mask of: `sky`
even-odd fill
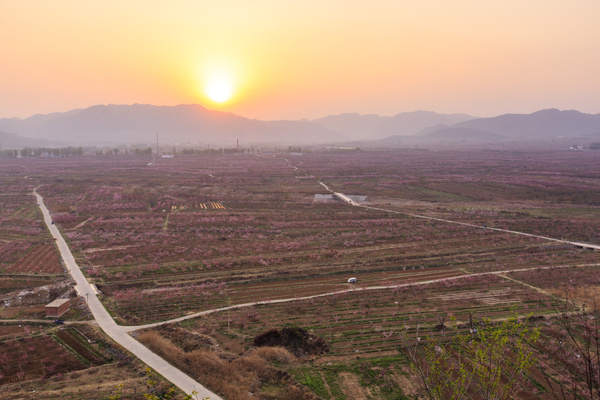
[[[24,117],[103,104],[135,104],[171,105],[196,103],[208,108],[264,120],[315,118],[348,112],[389,115],[418,110],[467,114],[483,117],[511,113],[529,113],[545,108],[573,109],[592,114],[600,113],[600,0],[506,0],[493,2],[478,0],[222,0],[216,1],[182,0],[161,1],[147,0],[58,0],[0,0],[0,117]]]

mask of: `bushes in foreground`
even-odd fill
[[[275,368],[268,363],[272,361],[283,363],[287,363],[296,358],[284,348],[272,347],[266,347],[252,350],[243,356],[239,356],[221,351],[217,352],[204,349],[198,349],[187,353],[172,342],[155,331],[146,331],[139,334],[138,340],[162,357],[178,368],[199,379],[208,387],[226,398],[245,399],[256,399],[257,394],[261,394],[259,398],[274,400],[282,399],[299,400],[311,400],[317,398],[298,384],[287,372]],[[261,392],[264,387],[269,387],[268,393]]]

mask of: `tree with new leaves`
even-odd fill
[[[526,324],[514,317],[493,324],[491,320],[484,320],[477,324],[471,323],[469,332],[455,327],[453,318],[451,327],[447,327],[442,323],[437,326],[441,334],[421,338],[417,329],[414,337],[405,334],[403,350],[408,354],[414,374],[418,379],[421,395],[429,399],[450,399],[457,400],[469,398],[473,395],[488,400],[500,400],[509,398],[525,381],[525,372],[534,364],[535,360],[531,346],[539,338],[539,329],[529,329]]]

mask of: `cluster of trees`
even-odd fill
[[[234,154],[240,154],[244,153],[251,154],[257,153],[257,149],[245,148],[240,148],[234,147],[236,148],[213,148],[201,149],[187,148],[180,150],[181,154],[186,155],[211,155]]]
[[[3,150],[0,154],[1,157],[11,158],[24,157],[44,157],[42,156],[53,157],[82,156],[83,152],[83,147],[67,146],[69,147],[55,148],[51,148],[41,147],[37,148],[27,147],[20,150],[14,149]]]
[[[431,400],[444,399],[469,399],[474,394],[483,399],[508,399],[521,385],[525,379],[525,373],[535,362],[531,346],[536,342],[539,336],[539,330],[531,330],[515,317],[497,323],[487,320],[471,324],[469,333],[465,333],[460,330],[448,328],[445,324],[445,319],[441,319],[437,329],[443,332],[439,335],[427,337],[422,345],[417,329],[416,340],[412,341],[408,338],[404,338],[405,348],[410,360],[422,394],[426,398]]]
[[[418,384],[419,397],[430,400],[479,398],[493,400],[505,400],[515,397],[519,391],[525,390],[530,370],[534,365],[548,366],[536,357],[536,343],[540,337],[541,328],[530,328],[527,323],[514,316],[501,321],[482,320],[475,324],[471,318],[469,331],[455,327],[452,318],[450,326],[445,326],[446,318],[442,315],[436,328],[440,332],[436,335],[420,337],[418,327],[413,335],[402,335],[403,343],[399,349],[407,355],[411,363],[411,368]],[[555,333],[566,342],[561,341],[559,350],[543,345],[539,348],[548,348],[556,354],[570,376],[564,375],[559,378],[546,377],[548,385],[543,390],[557,400],[571,398],[600,399],[600,316],[595,304],[588,310],[571,311],[572,299],[567,298],[562,309],[555,309],[560,333]]]

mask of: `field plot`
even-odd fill
[[[56,274],[64,271],[54,244],[46,244],[42,243],[34,246],[26,252],[24,256],[20,257],[14,264],[7,268],[7,272],[27,272],[51,274]]]
[[[26,380],[38,379],[85,368],[85,364],[69,352],[50,336],[38,336],[5,342],[1,344],[0,352],[2,355],[2,377],[1,385]],[[45,356],[43,358],[39,357],[41,353]]]
[[[150,168],[135,158],[116,158],[109,168],[110,180],[98,172],[107,167],[100,158],[83,160],[76,173],[69,172],[69,182],[55,181],[40,188],[87,274],[98,283],[114,313],[125,323],[140,323],[164,319],[223,305],[286,297],[290,288],[299,296],[341,289],[349,276],[355,276],[367,284],[385,281],[393,271],[454,268],[454,273],[567,263],[592,259],[590,255],[568,246],[549,248],[547,241],[440,222],[419,220],[409,216],[350,207],[340,203],[314,203],[314,195],[325,190],[316,180],[327,180],[335,190],[367,195],[369,201],[380,205],[390,196],[409,196],[417,202],[416,193],[404,192],[407,185],[400,181],[391,189],[376,183],[399,175],[403,168],[412,172],[425,161],[410,163],[424,157],[430,167],[421,173],[424,186],[441,170],[449,158],[431,154],[398,153],[383,157],[367,154],[307,154],[298,170],[290,169],[282,158],[245,155],[224,157],[181,157]],[[464,220],[454,198],[446,198],[444,202],[428,202],[424,214]],[[358,175],[353,169],[357,158],[364,172]],[[469,204],[479,201],[479,208],[489,207],[474,195]],[[262,285],[273,288],[266,293],[252,289]],[[419,205],[406,208],[410,212],[418,212],[426,198]],[[486,189],[486,184],[474,182],[470,187]],[[472,168],[452,172],[472,174]],[[56,168],[67,168],[68,160]],[[364,173],[365,167],[378,172]],[[477,222],[492,224],[492,219]]]
[[[364,357],[371,354],[395,352],[398,345],[397,335],[409,327],[409,332],[417,323],[432,329],[438,322],[439,315],[450,313],[457,319],[456,324],[466,324],[470,317],[479,320],[484,318],[497,319],[507,317],[514,313],[520,314],[551,315],[558,302],[523,286],[497,276],[483,276],[444,281],[429,285],[412,285],[377,291],[357,289],[349,293],[289,303],[260,305],[245,309],[234,310],[229,313],[230,322],[225,312],[201,318],[194,325],[201,333],[218,334],[220,342],[227,346],[228,333],[235,339],[246,343],[263,331],[288,324],[303,327],[326,339],[332,351],[319,362],[327,362],[329,358],[354,357],[359,353]],[[423,330],[423,336],[432,333]]]
[[[2,185],[2,192],[0,196],[0,224],[2,228],[0,232],[0,272],[28,275],[34,274],[62,274],[64,270],[60,263],[58,253],[50,236],[43,225],[42,219],[34,197],[30,194],[33,189],[31,180],[14,178],[10,176],[10,167],[5,174],[0,175],[0,185]]]
[[[276,374],[271,368],[283,368],[292,380],[272,380],[260,388],[246,387],[274,398],[300,383],[323,398],[397,398],[410,384],[406,359],[399,347],[399,333],[414,334],[418,324],[427,335],[435,335],[442,315],[453,315],[459,325],[481,317],[501,320],[515,314],[544,329],[536,355],[547,358],[553,376],[564,377],[567,362],[551,350],[560,330],[553,319],[562,303],[560,294],[576,273],[580,283],[595,272],[600,253],[538,238],[487,229],[493,227],[575,241],[600,243],[600,182],[595,174],[597,154],[554,151],[446,151],[308,152],[294,159],[282,154],[239,154],[179,156],[148,165],[148,159],[136,156],[87,157],[41,160],[6,160],[8,180],[36,185],[87,277],[98,286],[104,303],[121,324],[140,324],[159,321],[226,306],[290,298],[288,303],[259,305],[218,313],[180,324],[224,352],[207,356],[236,359],[240,368],[252,362],[265,366],[261,373]],[[296,326],[326,341],[329,353],[283,362],[285,355],[253,354],[252,339],[268,329]],[[41,228],[28,192],[12,184],[2,216],[21,223],[0,236],[2,243],[21,241],[25,229]],[[37,257],[53,245],[41,239],[16,252],[10,246],[0,247],[6,254],[3,270],[21,274],[20,268],[30,268],[28,274],[44,272],[32,269]],[[361,202],[384,210],[375,210],[351,206],[338,201],[318,201],[314,196],[330,194],[320,182],[345,195],[367,196]],[[529,373],[540,391],[553,389],[536,369]],[[311,299],[300,298],[354,289],[349,293]],[[170,333],[157,329],[155,335],[177,342]],[[415,217],[410,214],[447,219],[450,223]],[[394,289],[362,290],[367,287],[395,285]],[[505,271],[506,275],[468,276]],[[526,268],[534,269],[516,274],[508,271]],[[356,397],[347,392],[347,387],[356,387]],[[471,223],[478,226],[457,225],[451,221]],[[351,276],[358,279],[355,285],[346,283]]]
[[[51,325],[7,325],[0,327],[0,373],[1,377],[0,386],[13,383],[39,379],[44,379],[78,370],[86,369],[90,366],[99,366],[107,363],[108,358],[93,347],[89,342],[87,337],[82,334],[80,330],[73,328],[54,330]]]
[[[55,399],[106,399],[115,395],[117,385],[123,384],[123,398],[138,398],[149,391],[143,365],[133,360],[93,326],[82,325],[59,328],[52,324],[13,323],[0,325],[0,399],[28,399],[32,398]],[[159,387],[168,387],[159,378]],[[183,395],[175,398],[180,400]]]
[[[42,215],[37,206],[35,199],[31,194],[37,182],[23,175],[23,166],[7,164],[1,166],[0,183],[1,190],[0,197],[0,319],[33,318],[44,318],[44,305],[48,303],[71,289],[67,282],[67,277],[54,242],[43,224]]]
[[[515,315],[524,315],[532,328],[537,327],[543,330],[542,338],[532,350],[540,360],[544,358],[546,367],[540,370],[536,364],[527,373],[527,384],[519,397],[527,398],[529,392],[537,393],[533,398],[551,398],[552,381],[547,376],[563,378],[575,367],[566,355],[573,350],[558,344],[568,340],[555,320],[557,308],[563,306],[561,301],[499,276],[489,275],[442,281],[436,284],[422,285],[416,284],[387,290],[367,291],[357,290],[351,293],[281,304],[260,305],[250,308],[217,313],[179,324],[175,327],[154,329],[152,339],[145,342],[152,348],[159,339],[164,346],[177,346],[180,350],[171,349],[165,353],[175,354],[184,349],[190,360],[194,357],[189,341],[183,340],[181,331],[189,331],[197,338],[213,337],[219,344],[219,348],[209,341],[195,341],[204,351],[226,360],[242,358],[236,354],[252,354],[252,340],[264,332],[285,327],[301,327],[318,337],[324,338],[330,349],[327,353],[315,356],[305,355],[299,359],[276,364],[325,399],[353,399],[356,394],[347,390],[348,381],[355,382],[362,395],[358,398],[395,398],[410,389],[410,379],[407,374],[408,363],[404,349],[405,343],[401,338],[407,335],[415,340],[417,335],[425,341],[441,334],[440,324],[451,325],[467,332],[471,323],[477,326],[485,319],[500,321]]]

